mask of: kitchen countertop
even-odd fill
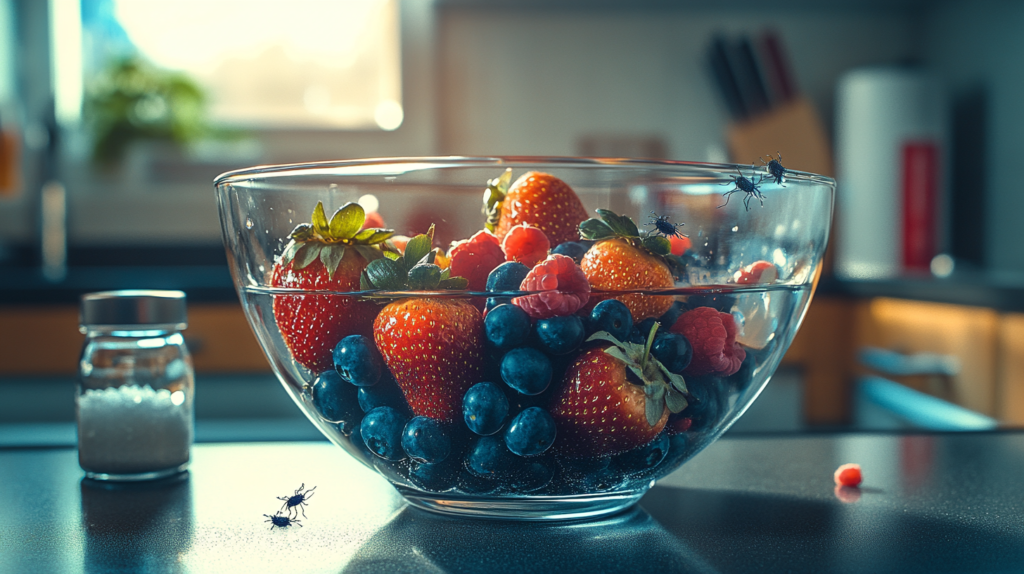
[[[553,572],[855,572],[1020,571],[1024,563],[1024,431],[960,434],[829,434],[723,438],[660,483],[633,509],[596,522],[559,524],[513,523],[447,518],[408,507],[388,484],[326,442],[196,444],[190,472],[175,481],[117,487],[83,480],[74,449],[3,448],[0,457],[0,572]],[[317,488],[299,528],[270,529],[263,516],[281,508],[277,497],[291,494],[301,484]],[[847,461],[861,463],[866,481],[860,490],[834,491],[832,471]]]

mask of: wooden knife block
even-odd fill
[[[732,163],[761,165],[758,159],[781,152],[784,166],[788,169],[804,171],[833,177],[833,159],[830,143],[817,112],[808,100],[798,98],[777,107],[769,112],[747,121],[730,125],[727,132],[727,140]]]

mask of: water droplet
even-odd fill
[[[738,226],[733,226],[731,230],[733,232],[737,232],[738,230]]]
[[[245,224],[246,228],[251,230],[253,228],[254,224],[253,220],[247,216]]]

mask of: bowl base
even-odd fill
[[[635,504],[648,491],[649,487],[636,490],[622,491],[585,495],[565,496],[465,496],[430,493],[395,485],[397,489],[412,506],[432,512],[453,516],[505,520],[534,521],[552,521],[581,520],[604,516],[621,511]]]

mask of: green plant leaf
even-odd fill
[[[373,290],[374,287],[367,276],[365,269],[360,273],[360,290]]]
[[[601,340],[607,341],[612,343],[618,347],[621,347],[626,344],[622,342],[615,337],[606,331],[597,331],[587,338],[586,342]]]
[[[408,288],[412,290],[432,290],[437,288],[441,280],[441,270],[437,265],[431,264],[417,264],[410,269],[408,273]]]
[[[595,210],[608,226],[618,235],[624,237],[639,237],[639,231],[636,225],[630,217],[618,215],[609,210],[601,209]]]
[[[295,229],[291,232],[290,237],[295,240],[301,242],[309,240],[315,235],[314,230],[312,225],[307,223],[302,223],[295,227]]]
[[[665,402],[671,413],[677,413],[682,411],[688,406],[688,402],[684,395],[674,389],[669,389],[669,390],[665,398]]]
[[[320,251],[320,259],[328,272],[328,277],[332,278],[344,256],[347,248],[341,244],[325,244]]]
[[[658,422],[664,412],[664,400],[663,395],[655,400],[652,396],[648,395],[645,401],[645,415],[649,426],[654,427]],[[659,387],[664,393],[664,387]]]
[[[605,353],[619,360],[628,366],[638,366],[634,358],[630,357],[628,353],[621,348],[616,346],[612,346],[604,350]],[[637,374],[642,378],[642,374],[638,372]]]
[[[650,252],[659,255],[669,255],[671,252],[671,244],[669,239],[659,235],[646,236],[642,241],[643,247]]]
[[[293,269],[300,270],[308,266],[314,261],[316,261],[324,244],[317,242],[311,243],[304,243],[295,254]]]
[[[588,219],[581,223],[579,227],[580,235],[585,239],[595,241],[615,237],[615,231],[604,222],[597,219]]]
[[[406,246],[404,257],[405,265],[409,268],[415,265],[429,253],[432,247],[432,241],[431,237],[425,234],[420,234],[409,240]]]
[[[317,233],[323,236],[327,236],[329,234],[330,228],[324,209],[322,202],[318,201],[312,215],[312,225],[316,232]]]
[[[468,288],[468,279],[461,277],[451,277],[440,282],[439,287],[446,290],[464,290]]]
[[[681,375],[670,372],[662,363],[658,362],[658,365],[661,369],[665,377],[672,386],[680,392],[684,393],[688,393],[687,384],[686,386],[685,380]]]
[[[446,268],[442,270],[440,281],[444,281],[450,278],[450,268]]]
[[[371,262],[384,256],[384,255],[379,249],[366,245],[361,245],[357,244],[352,246],[367,262]]]
[[[350,202],[337,210],[330,220],[330,236],[336,239],[350,239],[358,233],[365,220],[365,211],[359,204]]]
[[[299,249],[306,244],[293,240],[288,243],[281,256],[281,266],[284,267],[288,265],[294,258]]]
[[[365,273],[371,286],[374,288],[382,290],[400,290],[406,288],[407,273],[398,262],[385,258],[381,258],[369,263],[365,269]]]
[[[354,241],[368,245],[373,245],[384,242],[395,234],[395,231],[390,229],[368,228],[361,231],[354,236]]]
[[[382,251],[383,256],[390,260],[397,262],[401,262],[402,258],[401,254],[394,251]]]

